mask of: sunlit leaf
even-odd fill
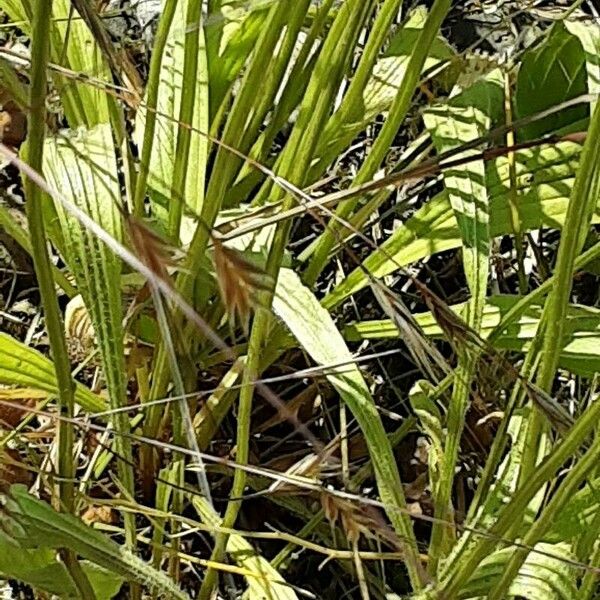
[[[50,394],[58,395],[58,389],[54,367],[51,361],[39,352],[6,334],[0,332],[0,383],[8,385],[18,385],[46,391]],[[75,400],[81,407],[92,412],[100,412],[106,410],[107,406],[106,402],[100,397],[81,384],[77,384],[75,391]]]

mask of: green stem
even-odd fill
[[[25,179],[26,211],[31,241],[32,255],[44,311],[46,325],[57,381],[59,410],[61,418],[58,423],[58,445],[59,509],[65,512],[73,513],[75,509],[74,497],[73,426],[69,421],[74,415],[74,384],[71,374],[68,350],[56,294],[51,261],[47,249],[43,204],[46,198],[41,190],[31,179]],[[34,3],[31,42],[31,68],[28,161],[32,169],[39,173],[43,172],[43,158],[46,123],[47,68],[49,57],[49,37],[52,20],[52,0],[39,0]],[[74,553],[64,550],[65,565],[83,598],[94,598],[94,593]]]
[[[178,131],[169,208],[168,234],[170,239],[176,243],[179,239],[179,233],[185,200],[186,178],[189,166],[189,155],[192,132],[190,128],[193,123],[194,110],[196,101],[196,94],[201,31],[202,3],[196,0],[190,0],[187,5],[185,46],[183,72],[181,100],[179,119],[180,126]]]
[[[137,180],[133,204],[133,212],[136,217],[141,218],[144,212],[144,201],[146,193],[150,162],[154,141],[157,117],[156,110],[158,102],[158,96],[160,85],[160,78],[163,56],[169,33],[174,17],[177,6],[178,0],[167,0],[163,3],[162,12],[153,46],[148,81],[146,89],[145,126],[139,173]]]
[[[451,6],[451,0],[436,0],[425,24],[419,35],[397,95],[393,102],[387,119],[370,152],[354,180],[354,185],[360,185],[371,180],[379,168],[408,112],[424,65],[430,49]],[[314,283],[327,263],[330,250],[337,239],[337,233],[340,227],[339,220],[335,219],[330,222],[319,243],[316,247],[303,277],[304,282],[309,286]],[[340,204],[335,215],[344,221],[355,210],[360,198],[354,198]],[[390,16],[384,10],[393,8],[393,3],[388,3],[379,14],[376,23],[384,24]],[[350,90],[356,95],[362,90]]]
[[[248,357],[242,381],[242,386],[240,391],[237,418],[236,459],[237,464],[245,465],[248,463],[249,453],[250,427],[254,388],[253,382],[258,378],[259,374],[261,354],[263,343],[268,327],[270,315],[267,311],[261,310],[256,315],[249,342]],[[231,493],[232,500],[229,501],[222,523],[223,528],[230,529],[234,527],[241,505],[240,498],[243,494],[246,483],[246,471],[236,468]],[[218,572],[214,569],[209,568],[198,596],[199,600],[210,600],[217,581]],[[223,560],[229,535],[224,532],[219,532],[215,537],[215,545],[211,557],[211,561],[219,562]]]

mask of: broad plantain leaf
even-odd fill
[[[121,275],[121,261],[96,236],[86,229],[72,216],[68,214],[60,202],[56,205],[65,241],[65,258],[74,276],[92,322],[100,350],[111,407],[120,408],[126,404],[126,372],[124,358],[122,292],[119,283]],[[118,203],[121,202],[119,184],[116,175],[118,168],[110,125],[101,125],[90,130],[82,129],[46,139],[44,156],[44,172],[52,188],[60,190],[65,197],[85,212],[117,240],[122,239],[122,229]],[[119,461],[120,475],[128,490],[133,491],[133,470],[126,462],[131,454],[130,439],[119,435],[115,441],[116,450],[126,461]],[[117,431],[124,433],[129,431],[129,420],[125,413],[120,412],[113,418]]]
[[[175,16],[172,22],[162,62],[158,97],[156,130],[149,168],[148,186],[150,198],[154,201],[153,209],[156,217],[161,221],[166,218],[165,210],[169,201],[182,202],[193,213],[199,214],[204,196],[205,169],[208,149],[208,141],[205,135],[193,132],[188,160],[189,165],[184,198],[171,198],[171,190],[178,133],[181,129],[178,122],[183,84],[184,45],[186,34],[186,9],[188,2],[180,1],[177,5]],[[208,81],[206,57],[203,36],[200,41],[202,48],[198,61],[194,115],[191,123],[193,128],[208,134]],[[143,106],[137,112],[134,136],[137,145],[142,148],[146,118],[146,111]],[[182,239],[187,242],[191,233],[182,231]]]
[[[534,547],[538,552],[532,551],[514,579],[506,595],[511,598],[522,598],[528,600],[570,600],[577,597],[577,591],[576,582],[577,572],[574,566],[568,562],[576,559],[568,543],[557,544],[539,543]],[[509,547],[495,552],[485,559],[477,569],[465,588],[461,592],[459,598],[464,599],[481,597],[487,595],[494,583],[501,575],[505,566],[514,551]]]
[[[588,92],[586,72],[586,62],[581,43],[561,22],[556,22],[546,40],[540,45],[526,52],[519,69],[515,97],[515,114],[517,118],[526,117]],[[517,131],[520,140],[533,139],[562,128],[589,116],[589,107],[582,105],[578,105],[553,114],[543,119],[527,124]]]

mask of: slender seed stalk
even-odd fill
[[[74,415],[74,384],[71,374],[68,350],[54,283],[52,267],[47,247],[43,204],[47,199],[41,189],[30,179],[25,178],[26,210],[31,240],[32,255],[44,311],[46,326],[57,380],[59,412],[64,419],[59,420],[58,431],[58,509],[70,513],[75,512],[74,491],[74,438],[73,425],[68,421]],[[52,0],[40,0],[34,4],[31,41],[31,54],[32,58],[30,92],[29,145],[27,155],[30,166],[37,172],[42,172],[46,119],[47,66],[49,58],[49,31],[52,20]],[[75,555],[66,548],[61,554],[68,570],[81,596],[87,600],[95,598],[92,588]]]
[[[163,6],[159,23],[154,41],[147,86],[146,85],[145,125],[139,171],[134,194],[133,207],[133,215],[140,219],[144,212],[144,200],[146,193],[150,161],[154,143],[154,136],[156,129],[158,96],[160,87],[160,76],[164,52],[177,6],[178,0],[166,0]]]
[[[202,3],[195,0],[190,0],[187,5],[185,46],[179,123],[192,125],[196,100],[196,94],[200,45],[202,10]],[[187,175],[189,168],[189,157],[191,142],[191,128],[182,126],[178,131],[171,191],[171,198],[168,214],[168,230],[169,238],[176,243],[179,239],[179,233],[185,200],[185,194]]]

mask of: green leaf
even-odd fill
[[[515,94],[515,118],[526,117],[588,92],[586,72],[586,62],[581,43],[561,22],[556,22],[546,40],[541,44],[526,52],[520,65]],[[579,105],[564,110],[546,118],[527,124],[517,131],[520,140],[533,139],[567,126],[589,115],[589,107]]]
[[[198,214],[202,206],[204,195],[205,169],[208,150],[208,140],[205,136],[192,131],[185,190],[182,198],[171,198],[177,139],[180,129],[178,122],[182,97],[184,52],[186,32],[186,12],[187,2],[179,1],[177,6],[162,60],[157,107],[157,123],[149,169],[148,185],[150,198],[154,201],[153,211],[164,227],[165,212],[169,202],[183,202],[188,211]],[[207,133],[209,129],[208,116],[208,79],[205,49],[199,54],[197,71],[194,114],[191,124],[194,129]],[[134,138],[138,146],[142,147],[146,117],[146,110],[142,105],[136,115]],[[183,230],[181,234],[183,243],[189,242],[192,231]],[[205,43],[202,35],[200,43]]]
[[[560,366],[584,377],[591,377],[600,370],[600,358],[597,351],[600,344],[600,310],[591,307],[571,305],[568,310],[567,333],[561,355]],[[526,353],[537,332],[542,311],[543,305],[537,303],[529,306],[519,319],[510,325],[493,344],[499,349]],[[394,339],[399,337],[398,331],[392,320],[374,320],[347,324],[343,331],[345,339],[351,342],[368,339]],[[521,300],[521,296],[503,295],[487,297],[480,334],[484,339],[492,332],[507,312]],[[444,338],[444,332],[430,312],[422,312],[414,315],[416,321],[426,336],[434,338]],[[449,307],[459,315],[464,310],[465,304],[458,304]]]
[[[584,21],[568,20],[564,21],[564,25],[568,32],[576,38],[582,46],[585,59],[585,63],[587,75],[587,85],[588,93],[596,95],[600,93],[600,65],[597,58],[600,54],[600,25],[597,20],[592,19]],[[591,103],[591,111],[595,106],[595,101]]]
[[[595,526],[600,508],[600,493],[598,489],[599,479],[596,479],[586,484],[584,488],[580,490],[573,496],[568,504],[559,514],[544,537],[544,541],[554,543],[564,541],[572,541],[583,534],[588,532],[589,528]]]
[[[111,81],[111,74],[103,56],[85,22],[78,18],[69,18],[71,5],[70,0],[55,0],[53,4],[53,18],[50,49],[52,62],[85,75],[107,81]],[[106,92],[99,87],[65,78],[56,72],[52,74],[56,84],[56,88],[60,93],[66,117],[72,127],[83,125],[90,127],[109,121],[109,110]],[[19,28],[29,35],[32,31],[29,17],[31,13],[31,0],[6,0],[2,5],[3,9],[12,20],[19,22]]]
[[[406,505],[399,474],[390,443],[375,404],[366,383],[344,341],[328,312],[322,308],[311,291],[303,285],[300,279],[291,269],[280,269],[272,309],[282,320],[301,345],[318,365],[328,365],[327,378],[345,402],[356,419],[365,438],[374,467],[379,491],[382,500],[388,508],[388,515],[398,534],[403,536],[410,544],[414,544],[414,535],[411,522],[404,511]],[[331,369],[331,365],[345,365],[337,369]]]
[[[61,202],[56,205],[65,242],[65,258],[74,276],[92,322],[100,350],[111,408],[122,408],[127,401],[125,360],[124,362],[122,291],[119,284],[121,275],[121,261],[91,232],[82,226],[78,220],[67,212]],[[100,125],[90,130],[83,129],[47,139],[44,154],[44,173],[51,187],[61,192],[65,198],[85,212],[117,241],[122,239],[121,217],[117,204],[121,202],[117,160],[110,125]],[[129,432],[129,418],[121,411],[113,417],[115,428],[119,434],[115,440],[116,453],[124,458],[118,462],[120,476],[126,489],[133,495],[134,483],[130,439],[124,435]],[[133,516],[127,515],[129,525],[133,527]],[[130,541],[133,541],[133,529],[129,529]]]
[[[243,597],[249,600],[260,600],[264,599],[275,600],[297,600],[298,596],[290,586],[289,587],[277,570],[273,568],[267,560],[257,554],[253,547],[242,535],[233,533],[228,537],[227,552],[239,566],[249,571],[246,577],[248,588]],[[210,507],[204,499],[194,496],[192,500],[193,505],[203,522],[216,528],[221,525],[221,520]]]
[[[122,301],[120,285],[107,285],[107,282],[120,282],[121,263],[108,248],[74,218],[67,213],[61,203],[56,205],[65,241],[65,258],[75,278],[91,319],[100,347],[111,401],[114,406],[121,406],[125,402],[124,359],[122,319]],[[122,238],[121,219],[117,204],[120,200],[119,183],[115,175],[118,169],[110,127],[104,124],[91,130],[83,129],[47,140],[44,154],[45,162],[44,172],[51,187],[60,190],[68,200],[82,209],[118,241]]]
[[[581,150],[580,145],[569,142],[561,143],[522,151],[515,153],[517,174],[518,211],[522,232],[542,227],[562,228]],[[422,207],[387,239],[378,250],[370,254],[363,264],[368,271],[379,278],[394,272],[397,268],[439,252],[459,247],[461,243],[460,231],[446,192],[436,196]],[[501,157],[489,163],[486,171],[490,198],[490,238],[512,233],[509,199],[510,195],[510,182],[507,158]],[[369,280],[362,268],[356,268],[322,301],[324,306],[331,308],[369,284]],[[600,209],[594,216],[594,222],[600,222]]]
[[[22,547],[0,530],[0,576],[25,582],[36,590],[68,599],[79,599],[79,593],[63,563],[58,558],[56,551],[48,548],[36,549],[27,549]],[[94,590],[97,600],[109,600],[117,594],[123,584],[123,578],[84,560],[82,567],[88,578]]]
[[[486,166],[484,160],[476,160],[458,168],[446,169],[443,174],[445,187],[456,218],[462,241],[462,255],[465,274],[471,293],[471,297],[465,308],[464,318],[469,326],[478,331],[481,325],[487,291],[490,243],[489,224],[489,196],[487,187]],[[503,73],[496,69],[462,91],[458,83],[454,94],[447,103],[429,108],[424,114],[424,121],[438,153],[454,150],[464,143],[478,139],[487,133],[502,113],[503,99]],[[465,417],[470,401],[472,380],[475,372],[478,356],[469,352],[459,351],[451,399],[448,407],[444,440],[444,453],[439,465],[439,480],[433,495],[436,521],[433,525],[429,549],[429,572],[435,574],[441,557],[448,553],[455,534],[444,524],[452,513],[452,490],[459,453],[460,441],[465,424]]]
[[[538,552],[531,552],[507,592],[507,597],[516,597],[531,600],[570,600],[578,597],[576,582],[577,571],[573,565],[568,562],[576,559],[569,544],[557,544],[539,543],[534,547]],[[509,560],[513,553],[513,549],[509,547],[495,552],[486,558],[472,576],[467,585],[460,593],[460,598],[471,598],[485,596],[493,586],[494,582],[502,575],[504,567]]]
[[[210,76],[210,100],[211,112],[213,116],[219,108],[232,84],[254,48],[265,20],[270,3],[258,0],[241,4],[238,0],[225,0],[219,4],[218,11],[208,13],[206,26],[207,54]]]
[[[58,395],[58,389],[54,367],[51,361],[36,350],[29,347],[5,333],[0,332],[0,383],[7,385],[14,385],[33,388],[45,391],[53,395]],[[107,403],[100,397],[81,384],[77,383],[75,391],[75,401],[84,409],[91,412],[101,412],[107,409]]]
[[[160,595],[179,600],[189,600],[189,596],[183,592],[163,573],[152,568],[125,548],[119,545],[70,514],[56,512],[52,507],[30,495],[23,485],[12,485],[8,495],[4,495],[0,518],[3,530],[14,543],[25,549],[50,549],[69,548],[78,555],[116,574],[136,581]]]

